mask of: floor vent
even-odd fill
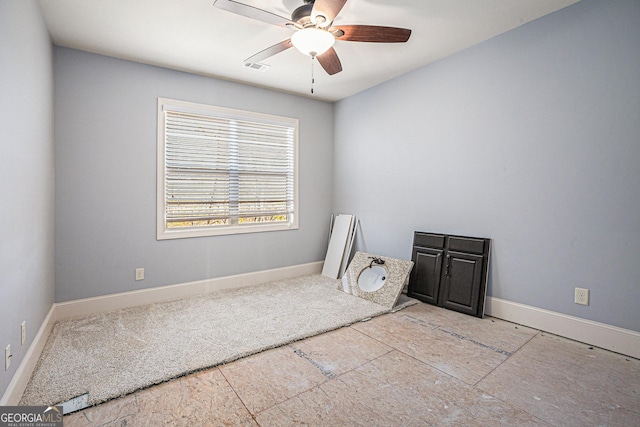
[[[63,414],[67,414],[81,410],[90,406],[88,402],[89,394],[87,393],[82,395],[78,396],[67,401],[56,405],[56,406],[63,405]]]

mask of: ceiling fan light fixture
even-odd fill
[[[333,34],[325,30],[313,27],[305,28],[294,33],[291,38],[291,42],[301,53],[314,57],[325,52],[333,46],[335,42],[335,38]]]

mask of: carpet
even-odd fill
[[[240,358],[338,328],[388,312],[385,307],[337,290],[338,281],[318,274],[235,289],[222,290],[190,298],[141,306],[60,321],[56,323],[19,404],[28,406],[58,404],[88,392],[88,404],[93,405],[200,370],[227,363]],[[416,301],[404,301],[405,306]]]

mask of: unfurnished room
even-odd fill
[[[0,258],[0,426],[640,426],[640,1],[629,0],[0,0],[0,113],[2,120],[0,175],[2,182]]]

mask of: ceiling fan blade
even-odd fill
[[[248,63],[257,63],[263,60],[275,55],[292,47],[293,46],[290,39],[287,39],[260,52],[248,58],[243,62]]]
[[[325,18],[326,25],[322,25],[321,23],[317,23],[321,26],[329,26],[339,12],[341,11],[347,0],[315,0],[311,14],[311,18],[312,22],[316,22],[316,18],[319,14]]]
[[[329,75],[333,75],[342,71],[342,66],[340,61],[334,48],[330,48],[330,49],[320,55],[316,56],[317,60],[323,68]]]
[[[331,30],[338,40],[352,41],[357,42],[370,42],[393,43],[399,43],[406,42],[409,38],[411,34],[411,30],[402,28],[380,26],[358,25],[341,25],[343,26],[332,27]],[[340,36],[340,32],[345,33]]]
[[[232,0],[215,0],[213,4],[217,8],[231,12],[236,14],[254,19],[274,25],[283,26],[291,22],[288,18],[285,18],[267,11]]]

